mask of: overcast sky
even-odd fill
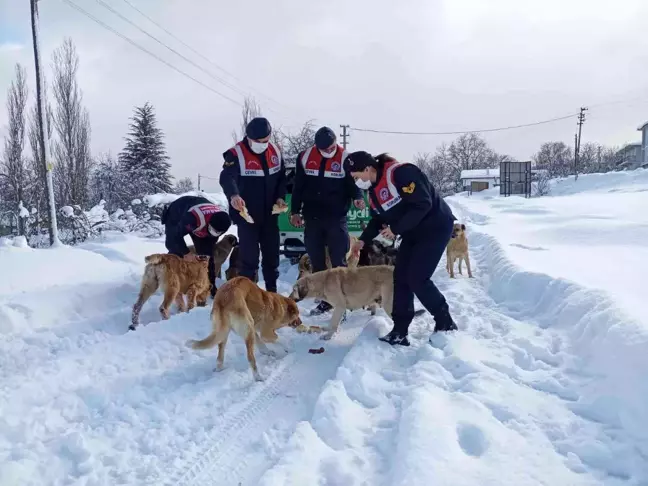
[[[137,13],[122,0],[105,0],[115,9],[214,74],[257,97],[272,125],[296,128],[309,118],[340,131],[340,123],[363,128],[408,131],[448,131],[478,129],[534,122],[576,112],[580,106],[591,105],[582,140],[616,145],[641,139],[637,127],[648,120],[648,1],[642,0],[336,0],[323,1],[287,0],[263,1],[129,0],[154,20],[243,82],[245,86],[195,55]],[[52,52],[67,35],[75,41],[80,57],[79,82],[91,117],[93,153],[120,152],[133,107],[151,101],[164,131],[175,177],[219,174],[223,151],[232,145],[231,131],[239,124],[240,107],[184,77],[88,19],[61,0],[40,0],[43,59],[49,72]],[[6,133],[5,95],[17,61],[27,66],[30,83],[34,81],[28,0],[0,0],[0,137]],[[576,118],[555,123],[485,135],[495,150],[526,161],[545,140],[573,141]],[[93,0],[72,0],[112,27],[214,89],[241,103],[242,96],[163,48]],[[350,150],[388,151],[403,161],[420,151],[431,151],[454,136],[401,136],[351,132]],[[220,190],[217,181],[205,182],[205,190]],[[596,108],[595,104],[619,100],[625,101]]]

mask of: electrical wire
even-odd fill
[[[213,79],[243,96],[247,96],[245,92],[240,90],[235,86],[220,77],[215,75],[181,53],[168,45],[126,17],[102,0],[95,0],[95,2],[102,6],[153,40],[165,48],[203,72]]]
[[[218,91],[206,84],[190,75],[138,44],[128,37],[122,34],[95,17],[91,14],[76,4],[71,0],[61,0],[99,25],[125,40],[135,47],[184,76],[223,98],[239,106],[243,106],[240,102]]]
[[[222,72],[245,86],[251,91],[256,92],[266,99],[286,108],[286,106],[270,97],[259,90],[246,83],[236,76],[201,53],[154,20],[140,9],[134,5],[128,0],[124,0],[122,1],[136,11],[150,22],[156,26],[185,47],[204,60]]]
[[[508,130],[534,126],[551,123],[571,118],[578,115],[577,113],[567,115],[531,123],[493,128],[488,128],[476,130],[447,131],[443,132],[419,132],[397,131],[360,128],[351,126],[350,129],[354,131],[387,134],[410,135],[458,135],[468,133],[473,133],[492,132]]]

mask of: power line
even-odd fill
[[[207,89],[239,106],[243,106],[241,103],[226,95],[218,91],[206,84],[190,75],[141,46],[126,36],[122,34],[95,17],[85,10],[70,0],[61,0],[70,6],[95,22],[99,25],[125,40],[135,47],[184,76]]]
[[[202,71],[213,79],[243,96],[247,94],[222,78],[215,75],[179,52],[162,41],[114,9],[102,0],[94,0],[99,4],[120,18],[140,31],[153,40],[195,67]]]
[[[382,130],[350,127],[350,129],[355,131],[377,133],[407,135],[453,135],[469,133],[494,132],[521,128],[546,124],[571,118],[578,115],[578,113],[575,113],[563,116],[531,123],[493,128],[489,128],[477,130],[448,131],[444,132],[418,132],[396,131]]]
[[[235,75],[213,61],[182,40],[167,29],[154,20],[128,0],[123,0],[126,4],[136,11],[150,22],[166,33],[168,35],[180,43],[195,54],[219,70],[228,75],[243,85],[248,87],[251,91],[255,91],[263,97],[281,106],[286,106],[248,84],[247,84]]]

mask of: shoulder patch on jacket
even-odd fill
[[[226,167],[233,166],[235,163],[235,161],[231,161],[225,160],[223,164]]]
[[[415,182],[411,182],[409,185],[405,186],[402,187],[402,191],[408,194],[412,194],[414,191],[416,186]]]

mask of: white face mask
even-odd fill
[[[331,153],[327,153],[321,150],[319,150],[319,151],[323,157],[328,159],[333,158],[337,151],[337,146]]]
[[[257,154],[260,154],[266,151],[268,147],[269,143],[270,142],[264,142],[262,143],[251,140],[248,139],[251,150]]]
[[[372,183],[371,181],[364,181],[361,179],[357,179],[355,182],[356,186],[363,190],[367,190],[371,187]]]

